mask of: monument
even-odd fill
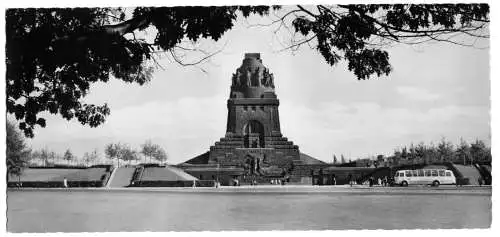
[[[200,173],[211,171],[216,167],[217,172],[230,172],[232,176],[250,175],[257,176],[270,176],[277,177],[282,176],[293,169],[294,164],[323,164],[325,163],[299,152],[299,147],[282,135],[280,126],[279,101],[275,92],[275,86],[274,75],[263,64],[259,53],[246,53],[242,64],[232,76],[232,83],[229,98],[227,102],[228,113],[226,131],[225,136],[215,143],[208,152],[187,161],[179,166],[195,176],[204,176]]]

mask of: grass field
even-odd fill
[[[366,229],[488,228],[491,222],[491,192],[481,193],[466,191],[454,193],[438,190],[431,194],[422,191],[422,196],[417,192],[411,194],[400,191],[385,193],[368,190],[352,192],[320,192],[314,193],[302,192],[207,192],[179,191],[172,192],[159,190],[153,192],[135,190],[131,191],[113,191],[40,190],[36,191],[7,191],[8,219],[7,228],[8,232],[95,232],[118,231],[196,231],[209,230],[213,231],[226,230],[309,230]]]

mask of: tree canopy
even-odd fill
[[[472,143],[468,143],[461,139],[460,144],[455,145],[443,138],[437,145],[420,143],[416,146],[410,145],[409,150],[406,146],[395,150],[393,154],[386,159],[392,164],[390,165],[415,164],[428,164],[448,162],[459,164],[470,165],[475,163],[486,164],[491,164],[492,161],[491,148],[486,146],[484,142],[480,140],[477,140]]]
[[[160,145],[151,143],[151,140],[147,140],[144,144],[141,145],[141,151],[139,151],[151,161],[151,157],[160,162],[165,162],[167,159],[167,155],[165,151]]]
[[[27,160],[29,157],[31,150],[27,146],[25,142],[24,137],[16,127],[14,123],[10,121],[7,121],[6,128],[6,157],[7,175],[17,175],[21,174],[22,170],[27,164]]]
[[[68,163],[73,160],[75,159],[75,157],[71,151],[70,149],[67,149],[64,154],[63,157],[63,159],[67,161]]]
[[[89,93],[90,85],[96,82],[108,82],[111,77],[130,83],[144,84],[150,80],[155,66],[157,52],[170,52],[176,61],[183,64],[175,55],[176,50],[193,51],[180,45],[182,41],[196,41],[206,37],[218,41],[225,32],[232,28],[239,15],[246,17],[254,14],[267,15],[272,11],[278,11],[274,15],[281,15],[271,23],[281,25],[289,22],[296,33],[303,36],[288,48],[292,50],[304,44],[313,44],[312,48],[322,55],[326,62],[333,66],[342,60],[347,61],[349,70],[359,79],[367,79],[374,75],[380,76],[391,72],[388,53],[382,46],[394,43],[416,44],[430,40],[464,44],[454,40],[457,34],[478,38],[488,37],[489,9],[488,4],[445,4],[441,5],[407,4],[390,5],[339,5],[297,6],[284,8],[279,6],[168,7],[136,7],[129,15],[124,8],[83,8],[7,9],[6,14],[6,63],[7,67],[6,86],[7,96],[6,101],[8,113],[13,114],[20,123],[19,127],[29,138],[34,135],[33,131],[36,126],[45,127],[46,122],[41,113],[46,112],[60,115],[67,120],[76,119],[82,124],[94,127],[103,123],[110,110],[106,104],[100,105],[84,103],[82,99]],[[139,37],[140,33],[152,28],[156,29],[153,41]],[[202,60],[213,55],[209,53]]]

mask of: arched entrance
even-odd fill
[[[250,120],[243,128],[244,144],[245,148],[263,148],[265,147],[264,138],[264,129],[263,125],[259,122],[255,120]]]

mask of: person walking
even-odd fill
[[[63,182],[63,186],[64,188],[68,188],[68,184],[67,179],[68,178],[64,177]]]

